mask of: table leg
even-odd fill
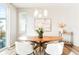
[[[40,47],[39,45],[40,54],[41,56],[41,40],[40,42]]]
[[[41,47],[40,45],[39,50],[40,56],[41,54]]]

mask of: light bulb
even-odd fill
[[[48,13],[48,12],[45,8],[44,12],[44,16],[47,17]]]
[[[39,13],[38,18],[42,18],[42,14],[40,14]]]
[[[36,18],[38,14],[38,10],[35,10],[34,15]]]

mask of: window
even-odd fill
[[[0,49],[5,47],[6,45],[5,46],[6,42],[6,8],[4,4],[0,4]]]

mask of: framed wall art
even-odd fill
[[[36,18],[34,22],[35,28],[35,29],[42,28],[43,28],[45,32],[51,32],[52,26],[51,28],[52,23],[51,25],[51,19],[49,18],[37,18],[37,20]]]

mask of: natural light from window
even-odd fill
[[[0,4],[0,49],[5,47],[6,41],[6,8],[4,4]]]

